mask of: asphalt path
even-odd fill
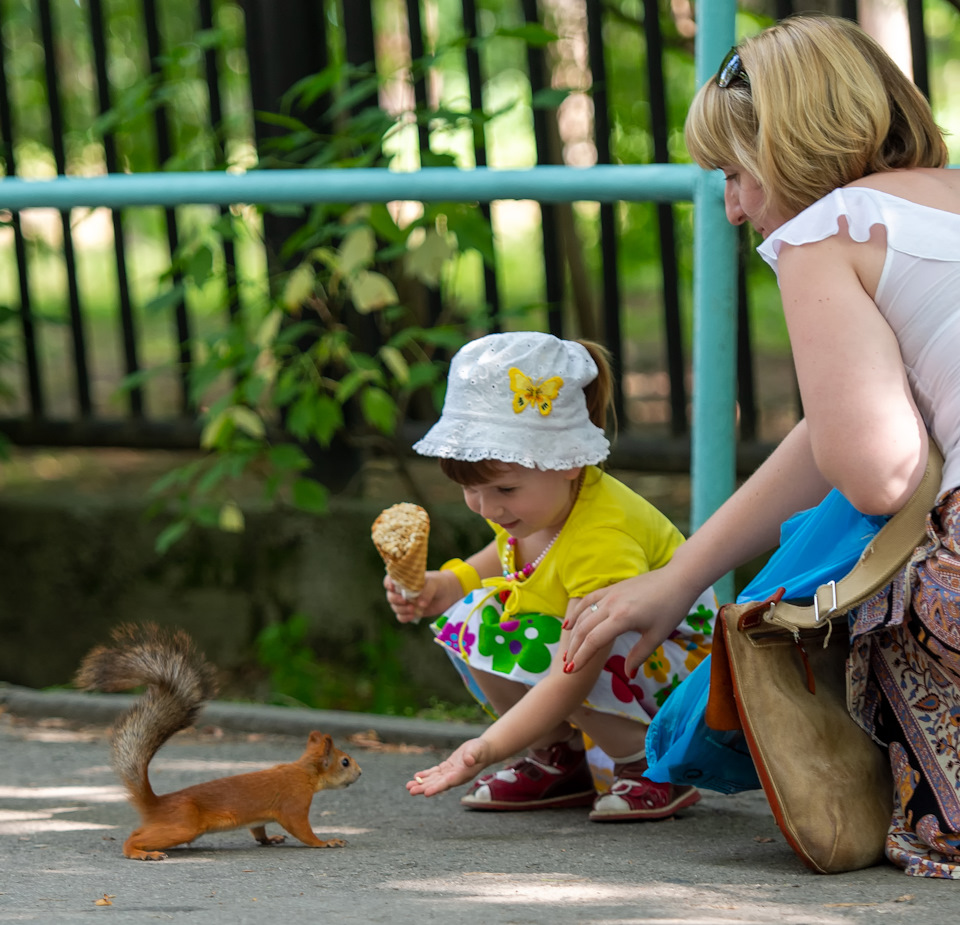
[[[310,820],[319,837],[343,837],[346,848],[310,849],[291,838],[282,846],[260,847],[245,830],[205,836],[159,862],[133,862],[122,857],[121,846],[137,820],[109,766],[108,722],[129,699],[68,693],[43,693],[0,687],[0,922],[86,923],[98,918],[115,923],[188,921],[193,925],[257,923],[424,923],[454,921],[468,925],[595,923],[601,925],[700,923],[798,923],[824,925],[849,922],[944,923],[957,921],[958,884],[909,877],[887,864],[844,875],[816,876],[801,865],[779,834],[761,791],[727,796],[704,791],[703,800],[674,820],[643,824],[589,823],[584,809],[515,813],[473,813],[459,806],[460,790],[428,799],[410,797],[402,786],[415,772],[436,762],[450,745],[475,728],[367,715],[226,704],[209,704],[196,729],[175,735],[154,760],[151,777],[157,792],[297,758],[311,727],[327,732],[362,765],[363,776],[349,789],[316,794]]]

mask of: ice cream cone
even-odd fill
[[[387,573],[407,599],[415,598],[424,587],[430,522],[427,512],[420,506],[410,503],[399,503],[385,510],[375,520],[371,530],[372,539],[386,566]]]

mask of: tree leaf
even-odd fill
[[[302,306],[309,296],[313,294],[316,275],[314,268],[310,262],[303,262],[294,269],[287,278],[282,295],[282,304],[289,310],[293,310]]]
[[[188,532],[189,524],[188,520],[180,519],[169,525],[159,534],[155,543],[155,550],[160,554],[165,553]]]
[[[355,229],[346,235],[339,249],[339,271],[345,277],[352,276],[360,270],[367,267],[372,263],[376,249],[376,242],[373,230],[369,227],[364,226]]]
[[[203,428],[200,439],[200,444],[203,449],[213,449],[221,444],[233,429],[234,423],[228,409],[223,409],[211,418]]]
[[[314,422],[313,394],[306,393],[300,395],[292,405],[284,421],[284,426],[289,433],[298,439],[305,440],[309,438]]]
[[[184,295],[185,288],[182,283],[178,283],[156,296],[145,305],[143,310],[146,315],[157,315],[174,307],[182,302]]]
[[[313,513],[325,513],[327,506],[327,500],[328,492],[325,486],[313,479],[299,478],[292,484],[292,500],[294,505],[303,510]]]
[[[404,260],[404,268],[407,273],[419,279],[428,286],[435,287],[439,284],[442,268],[451,257],[456,254],[456,250],[445,236],[439,234],[434,228],[427,230],[422,244],[408,252]]]
[[[557,40],[558,36],[537,23],[528,23],[518,27],[502,27],[495,30],[494,35],[520,39],[530,46],[536,48],[545,46]]]
[[[360,396],[361,409],[364,417],[367,422],[385,434],[392,434],[395,427],[397,408],[393,399],[387,392],[380,388],[371,386],[363,390]]]
[[[257,439],[262,439],[265,435],[265,426],[261,417],[252,409],[246,406],[240,405],[236,405],[228,410],[237,428],[248,435]]]
[[[379,349],[379,354],[384,363],[398,381],[404,386],[408,383],[410,376],[410,369],[405,359],[400,351],[394,347],[388,345],[384,345]]]
[[[323,394],[318,395],[314,403],[312,432],[314,436],[323,447],[328,446],[336,433],[344,424],[343,412],[340,403],[330,396]]]
[[[363,385],[371,380],[372,374],[370,370],[357,369],[348,373],[342,378],[338,384],[335,396],[336,401],[343,404],[359,390]]]
[[[455,234],[459,248],[463,250],[474,249],[478,251],[489,266],[494,264],[494,245],[492,227],[479,210],[473,206],[456,205],[445,210],[448,230]]]
[[[398,226],[384,203],[376,203],[371,205],[369,220],[372,230],[383,239],[394,244],[402,244],[406,239],[408,232]]]
[[[237,504],[232,501],[228,501],[220,508],[219,523],[219,528],[225,532],[238,533],[242,533],[245,528],[245,522],[243,513]]]
[[[347,283],[354,305],[358,312],[365,314],[375,311],[389,305],[396,304],[399,300],[396,290],[388,278],[377,272],[366,270],[361,270]]]
[[[210,278],[213,272],[214,260],[214,255],[210,246],[204,243],[198,246],[189,256],[185,262],[184,269],[186,274],[198,288],[202,288]]]
[[[533,109],[546,110],[555,109],[559,107],[570,94],[571,90],[562,88],[545,88],[536,92],[532,97],[531,104]]]
[[[409,369],[409,378],[405,385],[408,389],[413,390],[426,386],[431,385],[437,381],[440,376],[441,372],[440,368],[432,363],[426,362],[421,362],[410,365]]]
[[[254,342],[260,349],[264,348],[273,342],[276,338],[279,331],[283,316],[282,312],[276,309],[269,311],[260,324],[254,336]]]
[[[292,443],[277,444],[270,448],[267,455],[271,464],[278,469],[294,471],[300,471],[308,467],[310,463],[302,448]]]

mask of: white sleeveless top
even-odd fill
[[[834,190],[774,231],[758,248],[758,252],[776,273],[781,244],[799,245],[825,239],[839,232],[838,217],[845,216],[851,238],[859,243],[868,240],[872,225],[881,225],[886,229],[887,253],[874,301],[896,336],[915,401],[928,428],[942,450],[945,461],[940,492],[960,486],[960,215],[929,207],[871,188],[853,187]]]

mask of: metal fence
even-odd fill
[[[320,92],[295,115],[324,132],[334,111],[369,103],[379,91],[370,81],[392,41],[409,63],[422,61],[444,33],[463,54],[464,96],[474,114],[493,110],[498,76],[484,57],[484,41],[525,42],[510,60],[525,87],[523,105],[536,165],[579,163],[574,148],[598,166],[630,162],[667,165],[686,101],[668,99],[667,70],[693,72],[693,43],[666,4],[643,0],[631,21],[618,6],[589,0],[502,0],[423,3],[418,0],[331,3],[296,0],[203,0],[177,5],[94,0],[9,1],[0,7],[0,130],[5,176],[17,177],[263,166],[278,124],[255,114],[284,111],[286,93],[297,82],[339,61],[347,82]],[[216,203],[215,207],[171,204],[155,194],[142,209],[104,194],[92,213],[65,199],[51,199],[52,213],[24,209],[0,188],[0,208],[8,209],[0,250],[5,280],[0,313],[0,374],[12,391],[0,430],[19,445],[196,447],[199,431],[187,390],[196,330],[238,311],[236,290],[223,293],[216,306],[204,305],[183,284],[183,267],[172,261],[190,228],[230,216],[231,203],[253,199],[184,194],[183,203]],[[577,215],[574,191],[536,203],[537,306],[524,322],[560,335],[594,337],[608,344],[618,371],[619,465],[664,472],[690,468],[689,411],[690,242],[694,232],[681,194],[628,206],[629,195],[596,198],[596,207]],[[657,276],[645,288],[659,303],[654,346],[644,345],[642,368],[634,355],[637,338],[624,328],[635,307],[624,274],[631,227],[651,223]],[[749,470],[767,449],[758,421],[747,285],[740,285],[737,366],[741,470]],[[230,237],[218,239],[217,259],[249,276],[262,274],[300,219],[264,213],[259,253],[239,251]],[[504,160],[487,124],[475,122],[456,154],[462,166],[522,166]],[[612,97],[630,92],[641,102],[653,146],[640,157],[623,142],[624,127]],[[477,297],[492,328],[504,322],[503,252],[481,268]],[[436,85],[452,73],[436,60],[412,76],[410,106],[442,108],[447,103]],[[613,72],[607,50],[613,33],[633,35],[645,66],[642,74]],[[915,79],[928,93],[923,3],[909,2]],[[417,124],[413,155],[425,166],[435,160],[439,140],[426,121]],[[170,360],[174,374],[135,384],[114,398],[119,380]],[[563,108],[589,110],[576,138],[563,138]],[[550,84],[564,65],[573,89],[558,106]],[[491,198],[475,196],[485,217],[497,225],[494,200],[507,198],[499,185]],[[539,29],[556,29],[573,50],[541,45]],[[88,256],[94,231],[110,260]],[[439,286],[424,293],[435,315],[443,295]],[[804,4],[776,3],[776,16],[789,15]],[[834,13],[856,17],[856,2],[840,3]],[[652,382],[653,398],[637,393],[637,383]],[[655,408],[649,420],[635,410],[646,401]],[[531,198],[521,179],[513,198]],[[90,310],[109,291],[108,309]],[[87,129],[99,120],[104,130],[93,138]]]

